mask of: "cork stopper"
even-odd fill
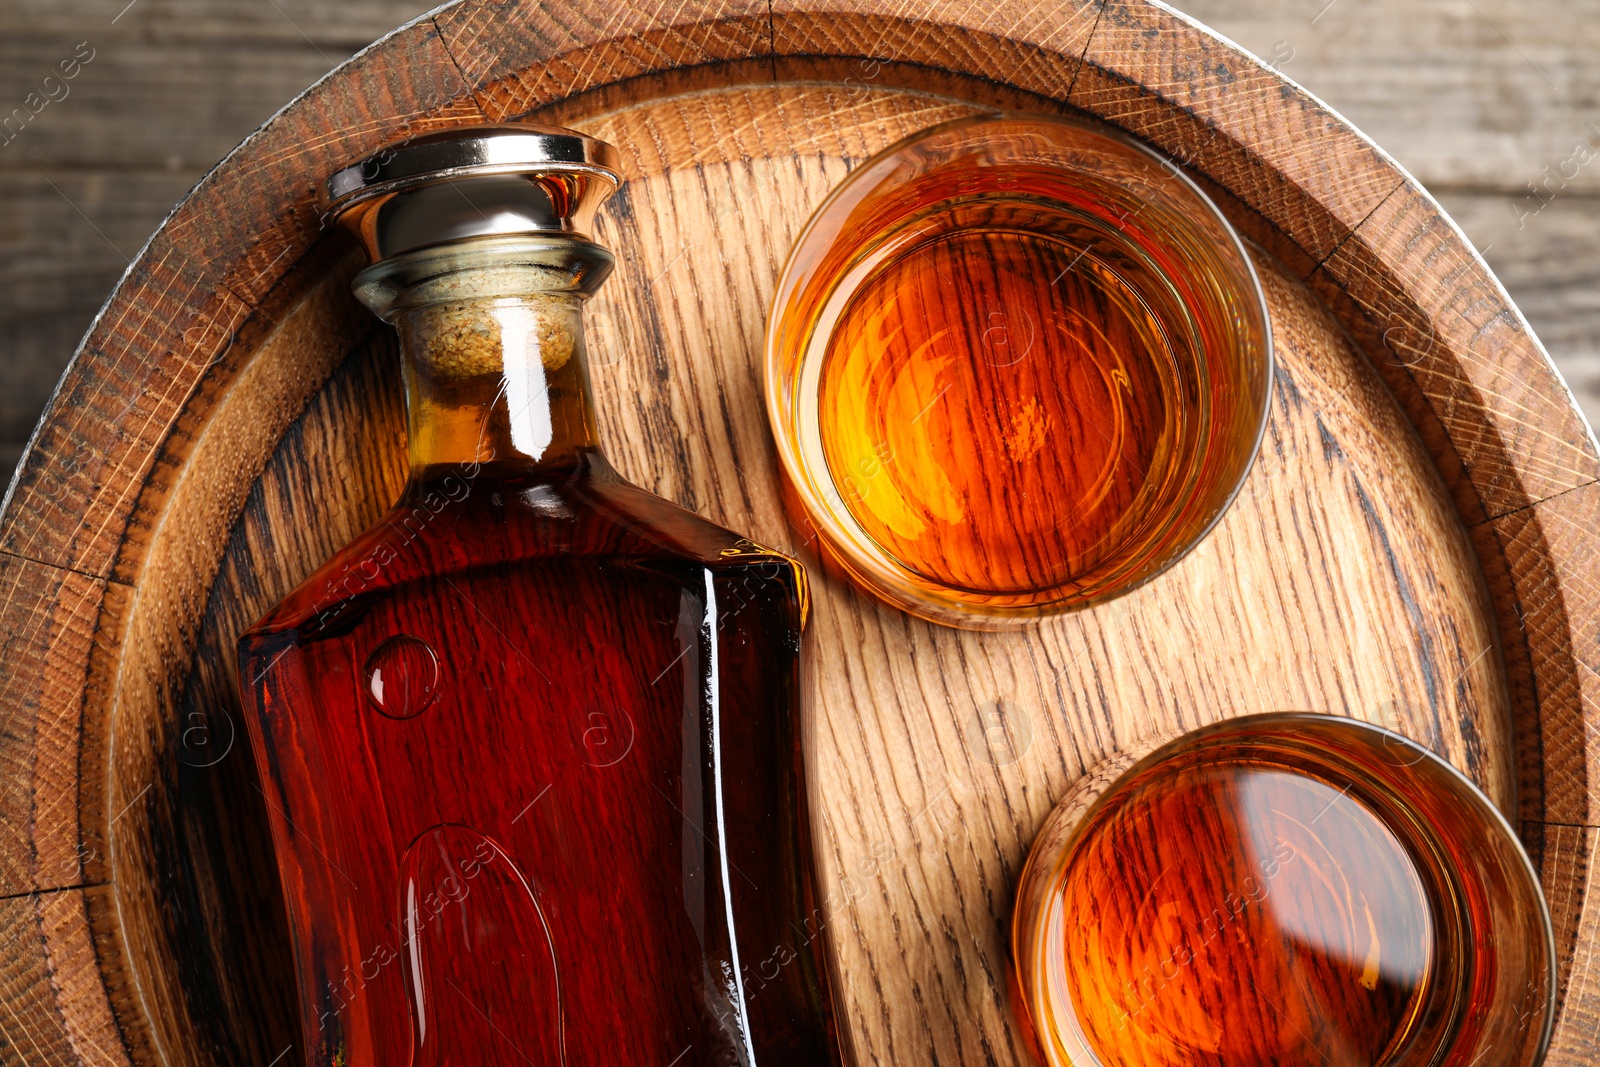
[[[575,311],[568,303],[535,295],[517,306],[484,307],[480,304],[445,304],[421,310],[415,328],[425,343],[412,347],[419,369],[437,381],[455,381],[502,372],[504,355],[508,348],[507,330],[520,333],[515,350],[535,351],[547,373],[561,369],[572,359],[578,343]]]
[[[596,210],[619,183],[615,150],[602,142],[561,128],[510,125],[466,128],[434,134],[389,147],[336,173],[329,181],[327,217],[357,236],[375,262],[355,279],[355,292],[375,313],[397,325],[407,336],[419,372],[443,383],[503,372],[507,352],[537,355],[546,372],[561,369],[580,350],[580,303],[609,273],[615,258],[589,238]]]
[[[354,279],[354,292],[369,308],[401,330],[420,370],[444,381],[500,372],[505,350],[536,351],[547,372],[558,369],[571,360],[581,344],[581,305],[611,271],[615,259],[601,246],[574,238],[536,239],[513,236],[476,238],[408,253],[372,265]]]

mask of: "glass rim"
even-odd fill
[[[1213,199],[1176,162],[1144,142],[1098,118],[1090,115],[995,109],[942,121],[900,138],[856,165],[819,203],[794,239],[777,277],[763,335],[763,398],[781,469],[817,535],[822,553],[837,562],[859,590],[922,619],[962,628],[980,630],[1013,629],[1101,605],[1147,585],[1177,565],[1208,537],[1233,505],[1255,465],[1269,421],[1276,364],[1271,317],[1258,270],[1243,238]],[[1017,607],[1003,603],[1007,594],[986,594],[991,603],[975,604],[944,592],[955,588],[914,574],[908,567],[864,553],[813,486],[811,466],[800,456],[787,429],[797,421],[793,395],[785,383],[790,368],[806,364],[805,354],[788,357],[780,344],[787,325],[781,310],[799,287],[796,274],[835,205],[858,191],[876,166],[914,146],[966,127],[1009,122],[1054,124],[1106,140],[1158,167],[1201,215],[1220,229],[1227,256],[1239,266],[1242,304],[1251,310],[1260,330],[1248,330],[1259,338],[1261,390],[1250,412],[1251,428],[1245,459],[1211,516],[1166,559],[1131,581],[1111,582],[1111,587],[1085,595],[1069,594],[1048,602]]]
[[[1053,847],[1047,881],[1054,885],[1076,855],[1099,816],[1119,800],[1130,783],[1170,760],[1177,750],[1220,737],[1238,734],[1241,741],[1266,729],[1287,733],[1297,723],[1363,735],[1386,748],[1395,744],[1418,757],[1395,768],[1406,777],[1417,764],[1425,762],[1480,813],[1486,833],[1506,843],[1517,860],[1516,870],[1533,890],[1531,895],[1543,936],[1545,989],[1541,1028],[1529,1064],[1542,1064],[1552,1040],[1558,991],[1559,970],[1552,917],[1536,867],[1506,816],[1475,782],[1453,764],[1408,736],[1366,720],[1319,712],[1290,710],[1253,713],[1221,720],[1173,735],[1162,735],[1122,755],[1129,761],[1076,814],[1064,838]],[[1026,1010],[1032,1015],[1042,994],[1032,994],[1023,974],[1034,970],[1033,945],[1023,943],[1024,894],[1017,892],[1011,922],[1012,961],[1022,985]],[[1034,842],[1042,841],[1044,829],[1079,788],[1092,785],[1095,768],[1091,767],[1056,803]],[[1349,762],[1349,757],[1340,749],[1306,749],[1336,768]],[[1032,844],[1016,883],[1021,888],[1035,876],[1036,851]],[[1103,763],[1117,759],[1119,754],[1111,753]]]

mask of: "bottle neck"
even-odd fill
[[[581,303],[578,295],[534,293],[523,297],[480,299],[410,309],[397,317],[407,403],[410,468],[413,479],[464,468],[486,468],[507,475],[571,469],[598,449],[595,418],[583,348]]]
[[[407,402],[411,481],[437,480],[450,474],[531,480],[564,476],[598,453],[596,423],[584,352],[581,304],[610,267],[610,255],[588,242],[566,239],[480,238],[411,253],[380,262],[357,278],[356,294],[398,329]]]

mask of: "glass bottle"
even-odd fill
[[[801,566],[622,480],[598,449],[581,333],[581,305],[609,273],[614,257],[588,238],[596,209],[618,182],[613,148],[570,131],[522,126],[475,128],[411,141],[333,176],[330,214],[361,239],[375,262],[355,280],[357,296],[398,329],[408,407],[410,481],[389,515],[328,561],[240,639],[240,680],[289,912],[308,1063],[349,1067],[477,1065],[816,1065],[836,1062],[812,880],[800,749],[800,654],[807,593]]]

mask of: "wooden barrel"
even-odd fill
[[[589,315],[604,443],[623,474],[732,528],[812,558],[786,521],[760,396],[759,341],[779,262],[814,204],[857,162],[900,136],[947,118],[997,106],[1103,116],[1181,162],[1253,242],[1274,320],[1279,365],[1264,451],[1236,505],[1198,551],[1158,581],[1110,605],[1013,634],[958,633],[880,609],[816,571],[812,768],[828,933],[842,979],[838,1007],[861,1063],[1027,1063],[1008,1003],[1005,936],[1012,888],[1027,846],[1055,799],[1099,760],[1160,733],[1252,711],[1317,709],[1399,727],[1470,773],[1517,825],[1542,875],[1559,942],[1560,1000],[1553,1063],[1592,1064],[1600,1046],[1600,985],[1591,973],[1600,904],[1589,890],[1596,829],[1600,610],[1600,460],[1588,430],[1526,324],[1476,254],[1424,190],[1348,125],[1273,71],[1153,1],[881,0],[462,0],[385,37],[277,114],[201,182],[144,249],[86,337],[27,453],[0,524],[0,791],[1,1037],[7,1063],[295,1064],[287,942],[263,808],[231,677],[234,635],[389,504],[402,483],[402,403],[391,335],[348,294],[358,255],[345,237],[320,228],[314,190],[328,172],[394,139],[441,126],[524,117],[575,126],[621,147],[628,173],[598,235],[622,261]]]

